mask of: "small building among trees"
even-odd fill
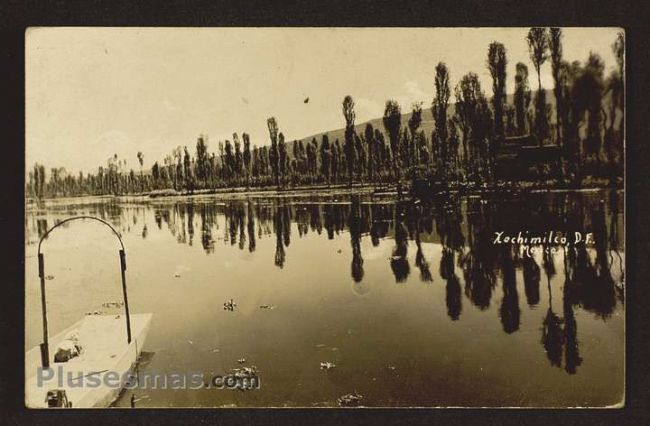
[[[504,180],[533,180],[539,178],[539,173],[543,173],[547,178],[556,178],[561,176],[561,149],[556,145],[540,145],[535,135],[518,136],[506,137],[500,145],[495,156],[494,174],[497,179]]]

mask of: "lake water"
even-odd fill
[[[40,295],[36,252],[39,235],[59,221],[74,215],[91,215],[107,220],[122,234],[126,255],[130,311],[154,313],[139,372],[196,372],[226,374],[243,358],[258,369],[261,387],[254,390],[198,389],[192,390],[152,389],[135,391],[136,407],[335,406],[340,395],[358,392],[367,406],[605,406],[620,403],[624,396],[624,220],[622,191],[542,193],[515,197],[454,197],[425,205],[363,195],[256,197],[229,200],[212,196],[158,199],[85,198],[51,201],[38,208],[29,205],[26,216],[26,349],[41,343]],[[92,311],[120,313],[120,309],[103,307],[104,302],[122,300],[117,241],[107,228],[92,221],[76,221],[56,230],[43,243],[47,276],[50,335],[54,335]],[[518,246],[493,244],[494,232],[541,234],[551,231],[593,233],[594,245],[538,250],[532,257],[522,254]],[[115,405],[130,407],[130,390]],[[224,303],[232,298],[237,305],[233,311],[224,310]],[[333,362],[337,367],[322,371],[320,362]]]

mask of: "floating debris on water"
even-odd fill
[[[89,311],[84,314],[86,315],[100,315],[103,313],[100,311]]]
[[[213,351],[211,352],[216,353],[220,352],[220,350],[221,349],[215,348],[211,350]]]
[[[268,305],[264,304],[266,305],[260,305],[260,308],[263,309],[267,309],[271,310],[275,308],[275,306],[273,305]]]
[[[236,302],[235,304],[232,298],[230,300],[224,303],[224,310],[233,311],[235,310],[233,309],[237,306]]]
[[[191,346],[192,345],[195,343],[191,340],[188,340],[188,342]]]
[[[102,306],[108,308],[114,307],[116,308],[124,306],[124,302],[112,301],[108,301],[110,302],[106,302],[102,303]]]
[[[246,359],[244,358],[240,358],[242,359],[238,359],[237,362],[240,364],[244,364],[246,361]]]
[[[316,346],[317,348],[321,348],[327,346],[324,344],[317,344]]]
[[[320,369],[323,370],[329,370],[336,367],[336,364],[335,364],[331,362],[321,362],[320,365]]]
[[[52,275],[48,275],[44,278],[47,280],[53,280],[54,278],[54,276]]]
[[[355,392],[354,393],[345,395],[340,397],[337,401],[339,406],[344,407],[355,407],[359,406],[360,403],[363,398],[363,396]]]
[[[175,268],[174,273],[174,277],[176,278],[180,278],[182,273],[190,271],[190,268],[185,265],[179,265]]]
[[[236,387],[242,390],[254,389],[259,388],[258,370],[256,366],[251,366],[249,367],[235,368],[231,370],[231,374],[236,378],[240,380],[237,381]]]
[[[258,370],[256,366],[252,366],[248,367],[244,367],[240,369],[236,368],[237,369],[233,369],[233,371],[239,371],[241,376],[242,375],[247,376],[257,375]]]
[[[342,253],[342,249],[338,249],[337,252],[337,253],[341,254]]]

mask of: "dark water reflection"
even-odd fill
[[[208,257],[224,258],[241,251],[252,257],[247,270],[237,272],[238,286],[265,280],[265,264],[287,272],[286,281],[309,279],[314,255],[331,270],[346,269],[354,292],[361,297],[384,283],[387,273],[393,285],[440,288],[447,324],[439,322],[428,326],[446,330],[469,314],[472,322],[480,312],[496,312],[495,317],[480,316],[482,325],[466,326],[461,334],[463,339],[478,339],[480,332],[492,336],[518,336],[526,349],[518,352],[515,347],[489,345],[493,356],[507,364],[511,357],[524,359],[509,370],[495,365],[492,380],[509,383],[511,391],[491,396],[488,389],[472,395],[471,385],[484,383],[472,369],[486,356],[450,347],[448,356],[460,356],[467,362],[454,361],[452,370],[426,373],[436,367],[411,365],[409,378],[383,380],[384,391],[355,390],[372,394],[367,405],[567,405],[614,404],[622,399],[623,359],[624,245],[623,237],[622,193],[612,192],[538,194],[506,199],[455,197],[428,204],[375,199],[359,196],[287,198],[258,198],[228,201],[203,198],[139,202],[96,201],[53,204],[44,209],[27,212],[28,247],[57,221],[74,214],[90,214],[113,222],[125,235],[142,239],[140,253],[154,255],[169,244],[165,234],[183,246],[200,248]],[[494,245],[494,232],[542,234],[550,230],[568,234],[593,232],[594,245],[581,244],[544,251],[532,257],[523,254],[517,244]],[[277,395],[244,400],[194,400],[192,404],[283,405],[314,405],[320,397],[307,390],[284,401]],[[534,364],[538,370],[559,369],[566,378],[556,375],[543,379],[545,385],[536,390],[526,387],[526,357],[531,364],[542,353],[547,365]],[[151,401],[151,405],[183,405],[189,403],[170,394]],[[430,333],[418,320],[408,320],[403,333]],[[357,379],[340,377],[335,384],[337,391],[360,383]],[[432,390],[425,376],[413,381],[418,374],[434,374],[440,389]],[[368,375],[373,363],[346,372],[350,375]],[[314,244],[328,247],[326,241],[350,241],[316,253]],[[470,388],[457,389],[447,383],[462,376]],[[591,364],[592,377],[580,378],[583,363]],[[419,292],[408,296],[413,310],[419,309]],[[398,359],[419,349],[414,342],[411,347],[402,347]],[[359,351],[373,351],[377,348],[366,347],[361,337]],[[299,317],[288,313],[287,321],[300,321]],[[314,298],[323,297],[317,287],[313,289]],[[296,345],[312,345],[311,341],[297,341]],[[384,247],[385,257],[373,255]],[[589,332],[581,338],[583,322]],[[291,362],[300,363],[298,350]],[[537,325],[529,324],[535,311]],[[367,311],[382,308],[364,305]],[[581,342],[588,342],[588,349],[581,348]],[[570,381],[579,380],[584,389]],[[311,245],[296,244],[296,239]]]

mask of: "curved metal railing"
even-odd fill
[[[104,220],[93,216],[76,216],[64,220],[56,224],[51,228],[40,238],[38,246],[38,255],[39,273],[41,288],[42,319],[43,321],[43,342],[40,346],[41,350],[41,363],[44,368],[49,368],[49,362],[48,325],[47,318],[47,314],[45,284],[45,274],[44,257],[41,248],[42,243],[50,234],[55,229],[70,221],[87,219],[97,221],[109,227],[118,240],[121,247],[119,251],[123,294],[126,318],[127,336],[127,343],[130,344],[131,340],[131,329],[125,273],[126,267],[125,249],[120,235],[111,224]]]

